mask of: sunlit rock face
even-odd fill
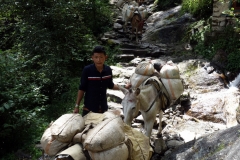
[[[226,91],[218,92],[214,92],[208,93],[201,95],[199,95],[197,100],[193,101],[192,102],[191,108],[185,113],[188,115],[206,121],[210,121],[216,123],[221,123],[225,124],[229,127],[231,127],[237,125],[236,114],[236,109],[238,108],[239,104],[239,99],[236,93],[225,90]]]
[[[226,160],[233,159],[238,159],[240,156],[239,148],[240,125],[239,125],[232,127],[225,130],[218,131],[207,135],[195,140],[196,141],[191,141],[182,145],[178,147],[168,154],[164,156],[163,156],[161,160],[169,160],[198,159],[205,159],[209,160],[218,159]]]
[[[112,66],[114,77],[114,82],[122,85],[128,82],[136,67],[140,62],[147,61],[160,66],[165,64],[169,60],[171,60],[178,65],[180,72],[180,78],[182,78],[184,83],[185,91],[181,98],[181,102],[175,104],[166,109],[163,116],[163,125],[162,137],[157,137],[157,128],[159,121],[156,119],[152,133],[150,142],[154,148],[154,154],[153,158],[159,159],[159,157],[169,157],[169,154],[176,154],[175,150],[177,150],[183,146],[194,146],[194,142],[208,136],[211,134],[237,126],[238,122],[240,122],[240,95],[238,89],[238,84],[235,80],[230,83],[228,88],[221,79],[219,71],[207,60],[190,58],[191,59],[181,59],[178,57],[163,56],[158,58],[148,57],[140,58],[140,57],[132,59],[129,63],[120,63],[120,67]],[[112,100],[116,103],[110,102],[109,106],[111,110],[118,109],[122,110],[120,103],[122,96],[118,91],[112,92],[108,91],[109,100]],[[141,115],[133,119],[132,126],[133,127],[141,132],[144,122]],[[220,145],[217,142],[212,145]],[[237,81],[240,81],[237,76]]]

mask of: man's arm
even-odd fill
[[[114,85],[112,89],[115,90],[120,90],[119,86],[115,84]],[[124,87],[124,88],[129,89],[131,86],[130,82],[129,84],[128,82]]]
[[[78,90],[78,92],[76,102],[75,109],[74,107],[73,113],[79,113],[79,106],[81,101],[83,97],[85,92],[82,90]]]

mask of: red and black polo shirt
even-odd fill
[[[100,73],[97,69],[94,64],[92,64],[85,67],[84,68],[82,72],[81,80],[80,84],[79,89],[85,91],[84,102],[85,107],[89,109],[90,111],[98,113],[100,109],[103,113],[104,112],[108,110],[107,99],[106,92],[107,94],[107,88],[111,89],[115,86],[114,85],[112,77],[112,71],[110,67],[105,65],[104,66],[103,71]]]

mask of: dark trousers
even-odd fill
[[[82,116],[84,116],[90,112],[90,110],[88,110],[84,105],[82,112]],[[106,111],[102,112],[100,109],[98,112],[95,113],[104,113]]]
[[[82,112],[82,116],[84,116],[90,112],[91,111],[83,110]]]

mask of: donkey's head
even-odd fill
[[[123,110],[124,116],[124,122],[129,125],[131,126],[131,123],[134,117],[136,117],[139,111],[139,105],[140,105],[138,101],[138,97],[137,96],[139,95],[140,91],[140,89],[138,89],[134,92],[132,89],[126,90],[128,89],[121,88],[122,92],[126,95],[125,96],[122,101]]]

